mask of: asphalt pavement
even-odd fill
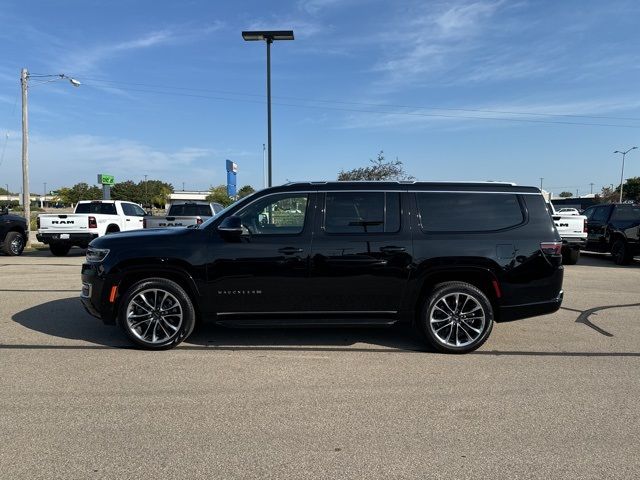
[[[578,265],[566,267],[564,307],[556,314],[496,325],[488,342],[474,354],[455,356],[432,353],[407,329],[345,329],[235,330],[205,325],[175,351],[148,352],[132,349],[119,330],[87,315],[78,301],[83,250],[73,249],[69,257],[53,257],[46,251],[29,252],[20,258],[0,256],[0,479],[139,478],[245,479],[250,478],[465,478],[638,478],[640,467],[640,262],[621,268],[604,255],[583,256]]]

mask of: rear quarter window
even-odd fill
[[[525,217],[520,203],[517,194],[487,193],[473,193],[425,192],[417,192],[416,197],[421,228],[424,232],[486,232],[506,229],[522,224]]]

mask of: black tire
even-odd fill
[[[562,263],[565,265],[576,265],[580,257],[580,249],[573,249],[567,248],[562,251]]]
[[[19,232],[12,231],[7,233],[3,245],[3,252],[10,256],[17,256],[21,255],[24,249],[25,245],[25,237]]]
[[[68,253],[71,247],[70,245],[57,243],[51,243],[49,246],[51,253],[55,256],[66,256]]]
[[[129,339],[137,345],[145,349],[154,350],[164,350],[174,348],[189,336],[194,329],[196,316],[192,300],[182,287],[171,280],[160,278],[148,278],[133,284],[125,293],[119,307],[118,323]],[[159,291],[168,294],[161,297]],[[181,315],[180,322],[176,319]],[[153,340],[157,334],[158,338]],[[136,316],[136,320],[131,319]]]
[[[435,286],[433,290],[425,300],[420,319],[420,324],[423,333],[430,345],[438,351],[445,353],[467,353],[480,347],[488,338],[493,326],[493,307],[485,294],[475,286],[464,282],[447,282]],[[456,305],[456,293],[462,305]],[[467,306],[472,299],[471,307]],[[448,306],[450,311],[446,311]],[[473,308],[473,312],[468,311]]]
[[[626,265],[630,264],[633,258],[625,240],[621,239],[616,239],[612,246],[611,251],[614,261],[618,265]]]

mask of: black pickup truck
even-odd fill
[[[616,264],[625,265],[631,263],[633,257],[640,254],[640,204],[607,204],[592,206],[583,213],[587,218],[587,230],[588,234],[586,250],[611,253]]]
[[[7,208],[0,210],[0,245],[1,251],[8,255],[15,256],[21,255],[26,243],[27,227],[25,218],[13,214],[9,214]]]

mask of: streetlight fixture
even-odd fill
[[[622,154],[622,168],[621,172],[620,191],[620,197],[619,202],[622,203],[623,199],[623,186],[624,168],[625,158],[626,154],[630,152],[630,151],[639,148],[636,146],[634,146],[625,151],[619,151],[617,150],[612,153],[616,154],[617,153]]]
[[[267,186],[272,187],[272,152],[271,129],[271,83],[270,50],[272,41],[285,40],[294,40],[294,35],[292,30],[282,30],[280,31],[243,31],[242,36],[245,41],[265,41],[267,48],[267,103],[268,137],[268,147]]]
[[[30,230],[30,203],[29,180],[28,149],[29,138],[28,135],[28,81],[32,78],[37,78],[48,79],[41,83],[47,83],[59,80],[68,80],[74,87],[78,87],[82,84],[79,81],[64,74],[46,75],[30,74],[25,67],[21,71],[22,108],[22,166],[23,186],[22,190],[24,214],[27,222],[27,230]],[[30,242],[27,238],[27,246]]]

